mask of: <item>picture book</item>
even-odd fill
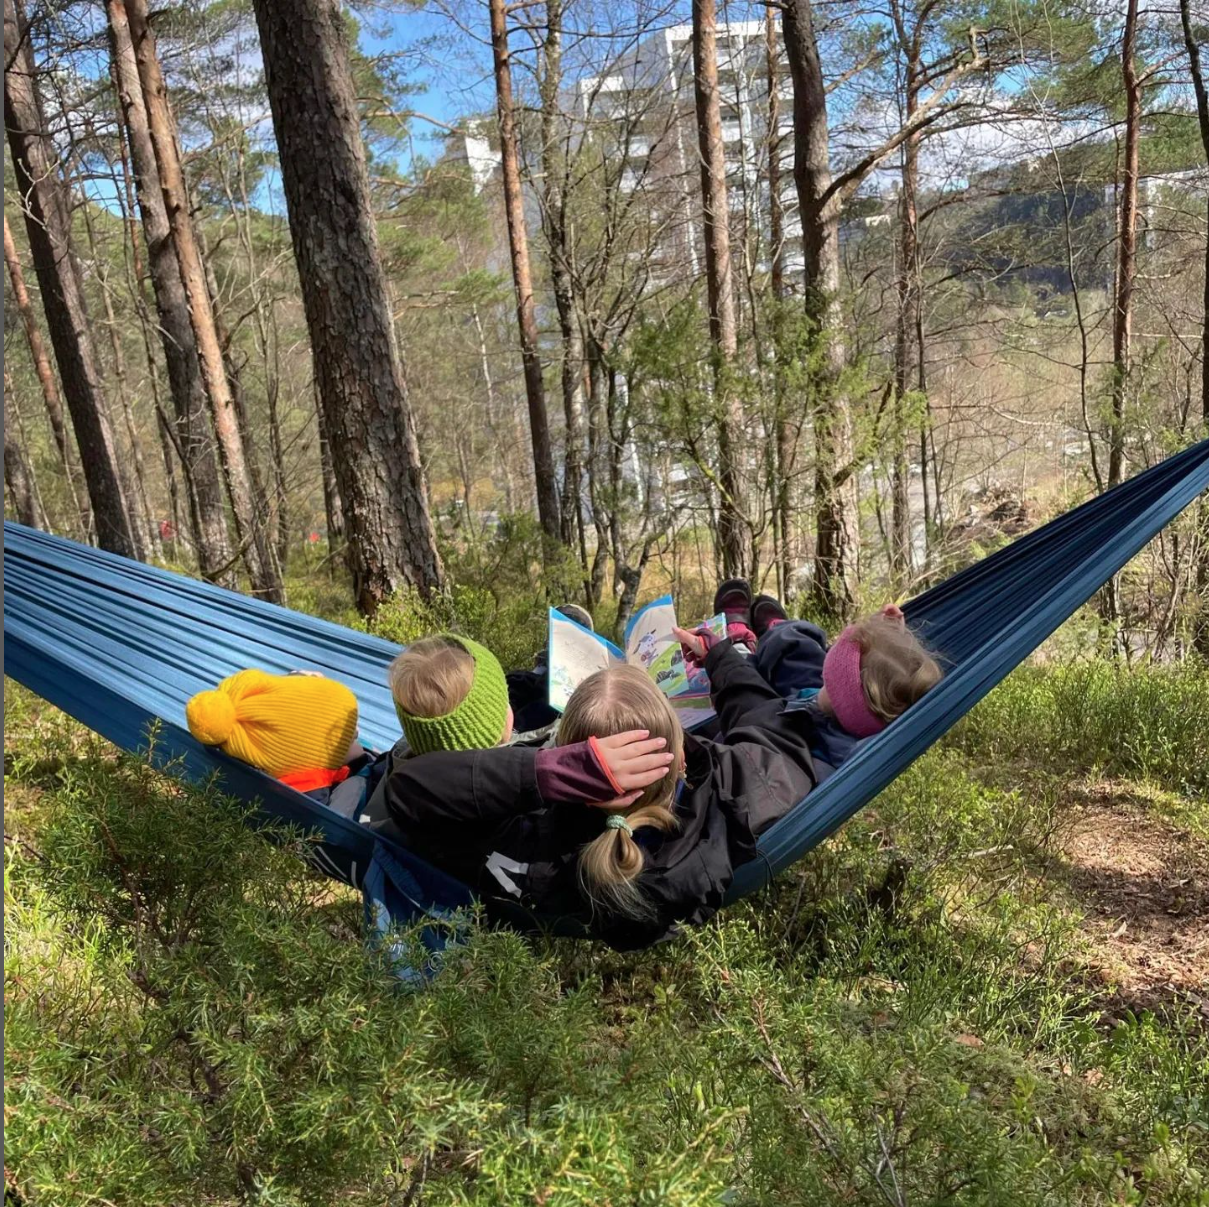
[[[551,609],[549,641],[549,704],[561,713],[575,688],[590,675],[613,664],[625,662],[643,668],[675,706],[686,726],[699,724],[713,714],[708,702],[709,682],[704,670],[690,670],[672,630],[677,624],[672,596],[664,596],[636,611],[625,628],[622,647]],[[705,622],[718,636],[725,637],[725,615],[720,614]]]

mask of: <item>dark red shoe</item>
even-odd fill
[[[767,630],[776,624],[787,621],[789,617],[779,600],[769,595],[761,594],[754,599],[751,609],[751,627],[758,637],[762,637]]]
[[[750,624],[752,600],[751,584],[746,579],[737,577],[724,580],[719,586],[714,597],[712,614],[725,613],[729,619],[741,620],[745,624]]]

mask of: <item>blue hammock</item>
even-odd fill
[[[383,669],[399,648],[378,638],[6,521],[4,557],[5,673],[126,750],[145,750],[149,724],[161,720],[154,755],[196,781],[219,774],[228,793],[258,804],[261,815],[317,833],[316,858],[325,871],[364,892],[368,920],[374,929],[442,916],[472,901],[471,890],[398,845],[190,738],[183,711],[190,695],[249,665],[280,673],[310,667],[348,684],[361,702],[361,738],[378,749],[387,749],[399,735]],[[918,597],[904,608],[909,620],[948,664],[946,678],[905,716],[867,743],[835,775],[760,838],[760,857],[739,869],[730,897],[749,894],[825,839],[953,725],[1209,485],[1209,441],[1202,441],[1013,543]]]

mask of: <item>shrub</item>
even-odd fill
[[[1016,671],[968,716],[955,732],[953,742],[972,756],[989,761],[1045,760],[1053,770],[1097,771],[1148,779],[1173,791],[1202,796],[1209,794],[1209,667],[1197,660],[1175,666],[1129,669],[1109,662],[1088,660],[1057,667],[1024,666]]]
[[[309,870],[303,834],[248,829],[245,808],[211,790],[186,788],[100,743],[20,691],[7,695],[8,786],[19,789],[18,840],[6,844],[6,1170],[13,1203],[387,1204],[730,1204],[777,1207],[926,1203],[1088,1206],[1108,1201],[1204,1207],[1209,1149],[1209,1041],[1196,1015],[1137,1016],[1103,1027],[1100,994],[1082,970],[1076,920],[1048,902],[1029,855],[1047,843],[1060,800],[1011,784],[1008,749],[1056,764],[1103,765],[1110,725],[1097,710],[1119,708],[1131,685],[1085,692],[1088,734],[1034,722],[1068,690],[1039,672],[988,701],[955,743],[930,753],[797,869],[676,943],[635,955],[470,926],[425,990],[406,995],[361,945],[359,901]],[[1194,706],[1195,687],[1179,675],[1155,678],[1145,723],[1157,731]],[[1173,730],[1176,750],[1197,750],[1195,733]],[[990,783],[978,771],[989,756],[1002,764]]]

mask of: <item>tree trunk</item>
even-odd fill
[[[328,434],[321,401],[316,390],[315,397],[320,464],[329,552],[329,559],[344,539],[344,523],[341,503]]]
[[[1121,63],[1125,108],[1124,150],[1121,171],[1121,189],[1117,236],[1117,255],[1113,302],[1113,364],[1111,406],[1108,431],[1109,452],[1106,490],[1122,482],[1125,441],[1125,413],[1132,371],[1133,294],[1136,274],[1141,84],[1137,75],[1135,58],[1139,0],[1128,0],[1122,38]],[[1113,653],[1122,652],[1120,578],[1114,575],[1105,586],[1100,598],[1102,616],[1108,629]]]
[[[785,298],[784,252],[784,212],[781,194],[781,167],[780,98],[779,93],[776,8],[768,5],[765,16],[765,54],[768,85],[768,130],[767,139],[769,203],[770,286],[774,301],[779,302]]]
[[[257,514],[235,410],[227,380],[204,268],[188,200],[173,117],[152,31],[148,25],[146,0],[125,0],[125,8],[165,209],[175,249],[205,387],[210,403],[222,464],[242,552],[254,594],[279,602],[283,592],[267,544],[263,517]]]
[[[495,440],[499,455],[496,463],[503,478],[504,504],[506,513],[514,512],[514,486],[509,447],[500,443],[502,434],[500,426],[501,414],[506,403],[502,405],[495,386],[484,328],[478,306],[474,304],[470,310],[477,337],[477,349],[486,397],[487,422],[489,431]]]
[[[788,412],[786,393],[781,382],[783,331],[786,315],[782,312],[786,294],[784,263],[784,212],[781,194],[781,148],[776,9],[771,5],[766,8],[765,27],[766,70],[768,79],[768,144],[770,289],[773,297],[774,387],[775,438],[773,500],[773,524],[776,549],[776,576],[781,600],[787,601],[791,593],[793,553],[791,507],[791,482],[796,460],[796,434]]]
[[[1196,100],[1199,130],[1207,162],[1209,162],[1209,95],[1202,68],[1199,44],[1193,30],[1190,6],[1191,0],[1180,0],[1180,10],[1183,33]],[[1201,549],[1197,567],[1197,585],[1200,604],[1199,614],[1195,619],[1194,640],[1196,647],[1203,657],[1209,660],[1209,501],[1203,501],[1200,506]],[[1203,434],[1209,435],[1209,204],[1207,202],[1201,369],[1202,379],[1202,410]]]
[[[130,451],[130,466],[124,466],[120,458],[124,494],[128,503],[128,515],[137,543],[143,551],[143,556],[162,556],[157,529],[153,524],[142,449],[135,425],[127,381],[125,357],[110,297],[107,266],[97,244],[94,224],[89,208],[86,204],[82,207],[89,248],[98,282],[111,352],[113,387]]]
[[[714,357],[713,371],[714,402],[718,410],[719,480],[720,484],[719,535],[725,574],[743,574],[748,550],[748,537],[738,463],[742,424],[741,404],[733,378],[738,339],[730,245],[729,209],[718,75],[715,0],[693,0],[692,11],[695,102],[699,144],[709,325]]]
[[[284,458],[284,447],[281,431],[279,408],[279,380],[274,376],[267,382],[267,400],[269,423],[269,440],[273,474],[274,492],[273,506],[276,518],[276,544],[274,552],[278,564],[284,574],[287,568],[290,541],[289,516],[287,507]]]
[[[157,527],[157,534],[161,542],[168,539],[173,542],[173,556],[179,560],[181,533],[181,501],[171,423],[163,407],[158,366],[154,351],[153,324],[150,318],[145,295],[145,268],[140,248],[138,211],[128,149],[129,141],[122,117],[122,94],[115,61],[111,53],[110,65],[116,103],[118,144],[123,186],[120,202],[125,223],[128,228],[130,254],[127,260],[127,282],[130,295],[138,315],[153,410],[168,491],[170,535],[166,535]]]
[[[607,518],[610,510],[606,494],[608,473],[606,447],[609,437],[605,400],[607,370],[603,350],[589,331],[586,349],[588,368],[588,482],[596,544],[588,581],[588,607],[591,611],[602,601],[608,560],[610,539]]]
[[[582,389],[583,343],[576,311],[569,258],[566,206],[566,152],[560,153],[559,105],[562,77],[561,68],[562,0],[547,0],[546,11],[547,32],[544,47],[544,70],[541,83],[542,115],[543,224],[547,239],[552,282],[561,336],[561,382],[565,421],[563,489],[561,505],[561,539],[568,547],[578,543],[585,575],[587,571],[582,496],[583,393]]]
[[[262,470],[246,392],[243,385],[242,370],[247,361],[246,356],[241,364],[236,358],[237,352],[231,332],[227,329],[219,308],[219,295],[216,280],[207,263],[207,284],[213,309],[216,334],[221,348],[227,386],[230,392],[236,424],[246,463],[249,486],[256,514],[264,525],[266,546],[276,567],[274,504],[270,497]]]
[[[333,0],[255,0],[254,4],[318,388],[341,499],[358,608],[369,615],[397,588],[409,583],[426,593],[440,589],[442,574],[404,374],[397,349],[371,205],[366,159],[340,6]]]
[[[248,356],[238,359],[240,351],[234,340],[234,333],[226,326],[218,282],[214,271],[204,230],[198,228],[196,232],[213,316],[215,333],[222,353],[226,381],[233,405],[239,437],[246,463],[254,513],[263,525],[265,546],[275,576],[280,578],[284,570],[276,549],[279,535],[277,502],[271,497],[261,465],[247,394],[243,382],[243,370],[248,362]],[[257,309],[260,303],[258,298],[254,305]]]
[[[920,470],[920,481],[923,509],[923,551],[925,572],[930,565],[933,536],[939,532],[940,514],[939,477],[935,480],[934,506],[930,506],[928,482],[929,460],[929,441],[934,441],[931,403],[928,397],[927,354],[924,324],[922,277],[922,269],[916,274],[915,283],[917,301],[915,306],[917,359],[917,388],[922,398],[924,411],[919,428]],[[919,265],[919,254],[917,249],[916,260]]]
[[[783,12],[783,33],[793,86],[794,173],[802,230],[806,314],[815,326],[821,346],[823,365],[814,418],[816,543],[812,592],[817,607],[839,617],[848,616],[854,601],[853,565],[856,549],[856,506],[851,424],[848,402],[839,385],[846,359],[840,306],[839,199],[829,192],[831,183],[826,95],[813,25],[811,0],[786,0]]]
[[[1122,480],[1125,441],[1124,432],[1125,410],[1132,367],[1133,296],[1136,273],[1141,85],[1137,75],[1135,58],[1139,0],[1127,0],[1121,59],[1125,106],[1125,139],[1122,172],[1113,321],[1113,366],[1112,411],[1109,434],[1109,461],[1106,485],[1110,489]]]
[[[4,389],[4,467],[5,481],[10,492],[18,521],[29,527],[46,529],[46,522],[35,487],[32,469],[27,459],[22,442],[18,440],[12,412],[14,408],[12,384],[9,375],[5,372]]]
[[[39,331],[14,240],[5,214],[4,235],[5,257],[14,297],[20,313],[31,357],[39,383],[57,451],[63,467],[74,516],[82,536],[89,531],[89,508],[77,487],[79,466],[72,452],[53,370]]]
[[[171,536],[164,538],[161,533],[161,540],[168,539],[174,543],[175,550],[179,551],[182,528],[181,521],[180,491],[175,467],[174,452],[169,420],[157,398],[155,405],[156,422],[169,497]],[[179,558],[179,552],[174,552],[174,557]],[[155,372],[153,364],[150,371]]]
[[[907,444],[906,396],[913,387],[912,355],[915,350],[920,300],[918,289],[918,223],[917,202],[920,135],[913,132],[902,145],[899,246],[896,289],[897,297],[892,424],[891,580],[896,591],[903,592],[909,581],[912,567]],[[903,49],[907,56],[905,67],[905,117],[908,124],[914,119],[919,100],[921,66],[915,42],[909,42]]]
[[[27,233],[49,331],[77,441],[100,546],[126,556],[136,556],[137,548],[128,518],[97,357],[92,338],[80,271],[71,244],[69,199],[58,169],[57,157],[47,137],[36,87],[33,58],[23,14],[19,15],[16,0],[5,0],[4,15],[6,121],[15,176],[25,215]]]
[[[500,136],[505,211],[508,228],[525,385],[529,412],[539,518],[543,531],[550,540],[557,541],[561,535],[560,513],[538,343],[538,332],[526,230],[512,87],[505,0],[490,0],[491,31]]]
[[[135,182],[151,281],[174,414],[171,437],[181,465],[188,502],[190,528],[202,576],[226,586],[236,586],[221,482],[211,432],[204,381],[186,293],[163,193],[124,0],[106,0],[113,71]]]

